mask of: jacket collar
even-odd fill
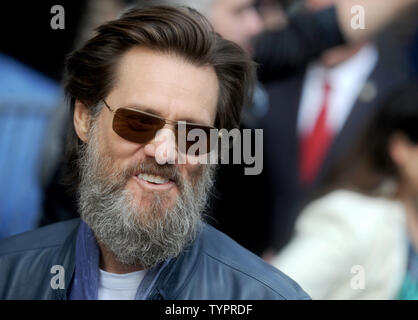
[[[57,293],[56,299],[87,300],[97,300],[98,296],[99,276],[99,266],[100,252],[92,231],[84,221],[80,220],[78,227],[70,235],[64,244],[61,252],[59,261],[66,261],[64,262],[66,273],[66,281],[69,285],[65,290]],[[169,259],[148,270],[137,291],[135,300],[143,300],[153,298],[158,280],[164,273],[169,271],[169,266],[172,266],[175,259]]]
[[[59,300],[63,300],[67,299],[68,292],[71,285],[72,280],[74,272],[75,266],[76,236],[79,228],[80,223],[81,219],[75,219],[79,222],[75,224],[75,228],[69,235],[62,246],[61,250],[56,258],[57,262],[64,267],[65,273],[65,283],[64,290],[53,290],[52,299]]]

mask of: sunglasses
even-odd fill
[[[179,131],[179,126],[182,125],[182,128],[185,132],[185,150],[178,150],[183,153],[187,153],[192,145],[196,144],[196,140],[188,141],[189,134],[192,130],[197,129],[202,130],[206,139],[206,149],[204,153],[210,152],[211,148],[211,138],[210,129],[217,129],[212,126],[205,125],[187,122],[182,121],[182,122],[166,119],[159,116],[135,109],[127,108],[118,108],[116,111],[111,108],[103,98],[103,101],[106,106],[114,115],[112,127],[115,133],[128,141],[142,144],[151,141],[156,136],[157,132],[167,124],[173,125],[176,138],[176,143],[178,143]],[[219,137],[216,134],[216,139]]]

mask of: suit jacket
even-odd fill
[[[289,239],[293,231],[293,227],[298,213],[316,191],[323,187],[330,171],[354,144],[389,94],[408,80],[406,74],[403,69],[397,52],[379,48],[379,57],[376,65],[366,82],[363,90],[357,99],[343,127],[332,143],[313,184],[307,188],[302,186],[299,182],[299,139],[297,131],[297,117],[306,69],[301,70],[285,81],[273,82],[265,86],[270,98],[270,110],[263,122],[264,132],[264,166],[270,181],[272,196],[270,200],[270,220],[271,246],[279,250]]]

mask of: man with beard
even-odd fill
[[[155,7],[146,9],[132,9],[121,17],[100,27],[94,37],[68,57],[66,88],[74,121],[69,133],[67,146],[69,169],[68,180],[77,192],[79,212],[82,218],[52,225],[7,239],[0,244],[0,299],[285,299],[309,299],[305,292],[292,280],[202,221],[201,215],[213,182],[214,166],[195,161],[205,154],[190,154],[190,144],[183,147],[181,129],[188,133],[197,128],[206,132],[215,128],[231,129],[238,126],[241,108],[246,102],[255,77],[253,64],[239,47],[217,35],[203,16],[192,10],[184,8]]]

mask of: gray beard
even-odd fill
[[[198,175],[190,182],[183,178],[173,165],[163,172],[171,172],[179,188],[180,194],[172,207],[167,209],[163,206],[169,200],[165,194],[156,192],[153,195],[153,200],[148,208],[143,208],[125,187],[128,180],[135,168],[128,170],[115,170],[114,163],[108,156],[99,152],[97,128],[94,123],[91,128],[88,143],[81,148],[79,155],[79,165],[81,176],[78,192],[78,202],[81,217],[92,230],[97,241],[110,251],[116,260],[125,265],[141,266],[148,269],[169,258],[178,256],[182,251],[195,237],[202,222],[201,214],[205,207],[208,195],[213,185],[215,166],[204,165]],[[136,167],[141,169],[153,167],[156,171],[160,166],[155,162],[151,163],[147,162]]]

